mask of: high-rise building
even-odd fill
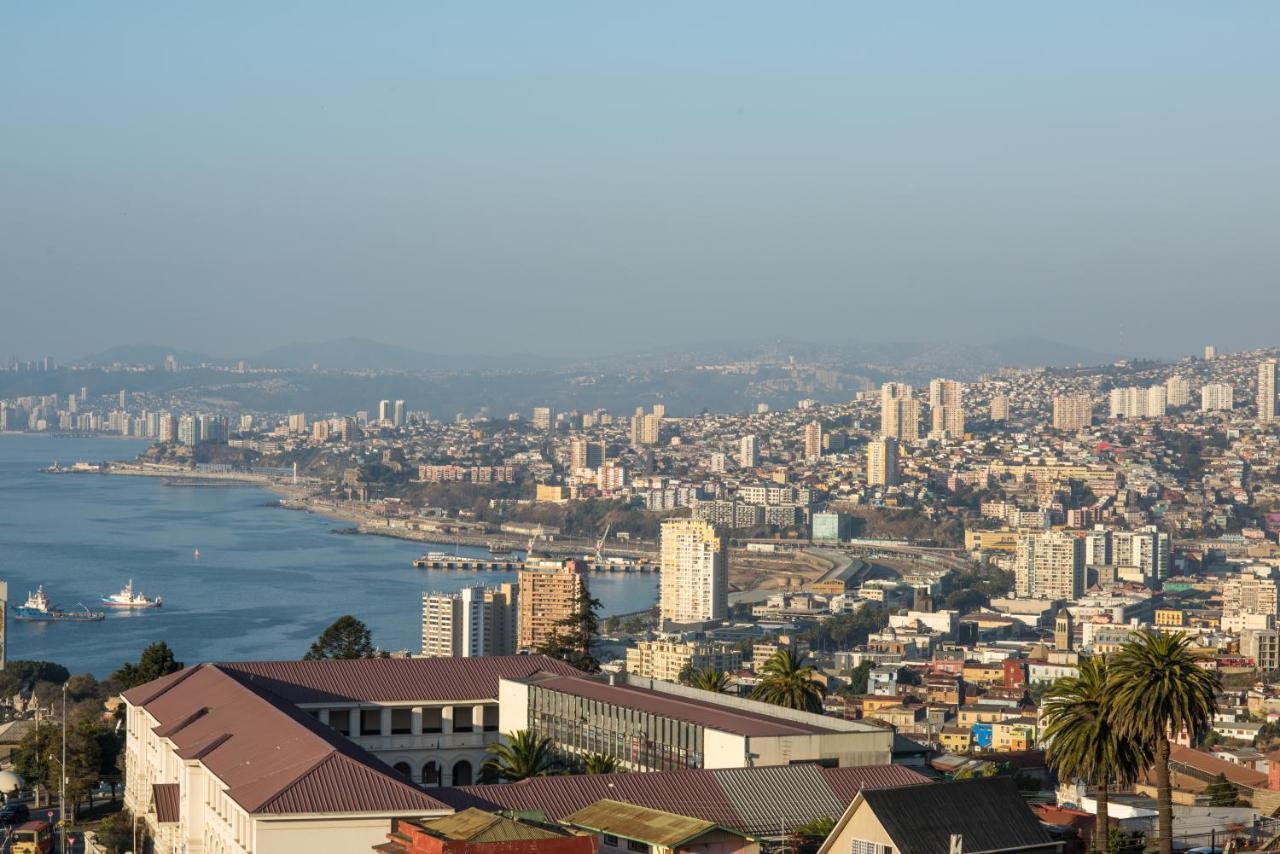
[[[553,410],[549,407],[537,407],[533,408],[532,423],[537,430],[547,431],[551,430],[554,422],[554,415]]]
[[[569,466],[570,472],[575,472],[585,469],[596,469],[601,465],[604,459],[604,443],[590,441],[586,436],[576,435],[570,438],[568,444]]]
[[[1053,402],[1053,425],[1056,430],[1079,430],[1089,427],[1092,421],[1092,415],[1093,405],[1091,397],[1087,394],[1056,396]]]
[[[1061,531],[1019,535],[1015,555],[1015,590],[1019,598],[1075,600],[1084,594],[1085,584],[1084,539]]]
[[[1206,361],[1213,360],[1216,358],[1216,347],[1213,345],[1205,345],[1203,352],[1203,356]]]
[[[643,407],[638,407],[631,419],[630,426],[631,442],[632,446],[658,445],[660,440],[661,424],[666,407],[658,405],[654,407],[653,413],[645,414]]]
[[[728,614],[728,551],[725,536],[712,524],[695,517],[664,520],[661,527],[660,542],[661,567],[659,608],[661,624],[694,624],[725,619]]]
[[[994,422],[1004,422],[1008,420],[1009,416],[1009,397],[1005,394],[996,394],[992,396],[990,403],[990,420]]]
[[[516,584],[506,583],[495,588],[471,587],[449,593],[426,593],[423,597],[422,655],[434,657],[470,657],[514,654],[516,649],[517,603]]]
[[[1258,419],[1262,421],[1271,421],[1277,419],[1277,373],[1278,363],[1274,360],[1265,360],[1258,365],[1258,372],[1256,402]]]
[[[750,469],[756,468],[760,463],[758,440],[755,435],[742,436],[739,442],[737,461],[739,467]]]
[[[306,413],[293,413],[288,416],[288,428],[290,433],[301,434],[305,434],[307,431],[308,423]]]
[[[379,423],[385,425],[390,423],[393,415],[393,412],[391,408],[392,404],[390,400],[384,400],[379,401],[378,412],[378,419]]]
[[[545,646],[566,630],[563,622],[574,615],[586,586],[585,578],[586,564],[579,559],[568,559],[556,570],[525,569],[519,572],[517,646],[519,651],[533,652]]]
[[[1247,614],[1269,615],[1273,618],[1277,616],[1277,585],[1274,579],[1267,577],[1260,577],[1250,574],[1245,574],[1227,580],[1223,585],[1223,617],[1237,617]]]
[[[123,410],[127,407],[127,394],[125,389],[121,389],[118,394],[118,404],[119,408]]]
[[[1135,567],[1141,570],[1144,580],[1148,581],[1161,580],[1168,576],[1170,559],[1170,542],[1168,533],[1160,531],[1155,526],[1148,526],[1136,531],[1111,531],[1110,563],[1118,567]]]
[[[1187,406],[1190,402],[1190,384],[1184,376],[1174,375],[1167,379],[1165,384],[1168,407],[1176,407]]]
[[[1201,388],[1201,411],[1228,411],[1233,409],[1233,388],[1230,384],[1222,383],[1210,383]]]
[[[881,394],[881,435],[907,442],[916,442],[919,438],[919,403],[913,398],[913,388],[909,385],[890,382],[882,385]]]
[[[943,437],[952,439],[963,438],[965,421],[963,407],[963,384],[955,380],[935,379],[930,382],[929,397],[933,432]]]
[[[1164,417],[1167,411],[1167,390],[1165,384],[1151,386],[1147,391],[1145,405],[1145,416],[1149,418]]]
[[[399,427],[404,425],[405,421],[405,400],[395,400],[393,408],[393,415],[392,422],[394,426]]]
[[[193,415],[185,414],[178,419],[177,430],[177,442],[183,445],[192,446],[199,444],[201,440],[199,433],[198,421]]]
[[[892,486],[898,484],[898,445],[897,440],[887,436],[870,442],[867,447],[867,481],[870,486]]]
[[[819,459],[822,454],[822,427],[818,421],[812,421],[805,426],[804,433],[804,453],[805,459],[810,461]]]

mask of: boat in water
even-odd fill
[[[102,611],[92,611],[82,604],[75,610],[65,611],[51,605],[41,585],[35,592],[29,594],[25,603],[12,609],[14,620],[50,622],[66,621],[73,622],[91,622],[102,621],[106,614]]]
[[[201,556],[198,548],[197,547],[194,551],[193,556],[194,559],[199,560]]]
[[[149,597],[140,592],[134,591],[131,578],[125,586],[119,593],[101,597],[101,602],[107,607],[126,609],[140,609],[161,607],[162,597]]]

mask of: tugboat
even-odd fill
[[[79,610],[67,611],[58,609],[50,605],[41,584],[34,593],[29,593],[28,598],[23,605],[15,607],[13,614],[15,620],[26,621],[53,622],[63,621],[76,622],[91,622],[102,621],[106,614],[102,611],[92,611],[80,603]]]
[[[160,607],[162,603],[162,597],[148,597],[140,592],[134,592],[131,578],[125,586],[119,593],[101,597],[101,601],[105,607],[128,609],[143,609]]]

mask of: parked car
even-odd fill
[[[0,825],[10,826],[20,824],[27,821],[30,816],[30,812],[29,808],[26,804],[19,802],[12,802],[0,807]]]

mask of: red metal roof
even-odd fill
[[[180,821],[180,791],[179,784],[172,783],[168,784],[152,784],[152,797],[158,823],[174,823]]]

